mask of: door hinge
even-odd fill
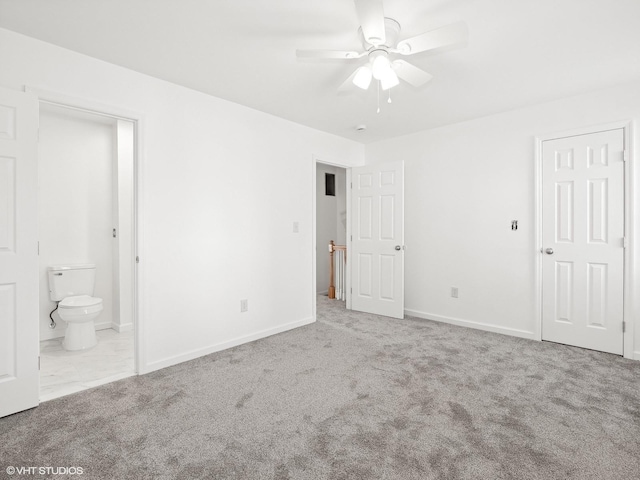
[[[350,288],[350,292],[352,295],[353,291],[352,288]]]
[[[623,161],[625,161],[625,162],[629,160],[629,154],[627,150],[624,150],[623,153]]]
[[[38,370],[42,369],[41,368],[41,358],[42,357],[38,356]]]
[[[626,331],[626,323],[624,320],[622,323],[622,332],[625,333]]]
[[[623,242],[623,248],[628,248],[628,240],[626,236],[622,238]]]
[[[139,258],[139,256],[136,256],[135,260],[136,262],[137,265],[140,261]]]
[[[353,188],[353,184],[351,181],[350,186],[351,190]]]
[[[353,237],[351,234],[350,236],[350,240],[352,243],[353,239]]]

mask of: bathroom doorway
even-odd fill
[[[39,273],[40,375],[40,400],[45,401],[123,378],[136,374],[135,335],[136,325],[135,302],[135,124],[132,120],[40,100],[40,131],[38,161]],[[57,302],[50,300],[48,270],[53,265],[95,264],[97,274],[93,296],[102,298],[103,312],[94,320],[98,344],[94,348],[68,352],[62,345],[67,325],[56,312]]]

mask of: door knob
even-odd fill
[[[547,248],[545,251],[546,254],[551,255],[554,253],[553,249],[551,248]]]
[[[396,251],[400,251],[401,250],[401,246],[400,245],[396,245],[395,248]]]

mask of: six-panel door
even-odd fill
[[[543,198],[543,308],[542,339],[617,354],[623,354],[624,202],[624,129],[613,130],[550,140],[543,142],[542,159]]]
[[[0,88],[0,417],[8,415],[37,405],[39,384],[38,371],[39,336],[38,327],[38,270],[37,247],[37,135],[38,107],[36,98],[20,92]]]
[[[403,205],[404,171],[402,161],[386,164],[355,168],[352,169],[352,240],[351,249],[353,286],[352,291],[352,309],[372,313],[399,318],[404,317],[404,268]]]

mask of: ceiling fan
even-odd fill
[[[387,90],[399,84],[399,78],[418,88],[431,80],[432,75],[417,67],[401,59],[392,59],[396,56],[406,56],[428,51],[434,51],[466,43],[467,37],[467,28],[465,23],[461,22],[438,28],[398,42],[401,26],[396,20],[385,17],[382,0],[354,0],[358,18],[361,26],[359,31],[364,51],[296,50],[297,58],[338,59],[349,60],[367,57],[368,61],[365,65],[359,66],[338,90],[343,90],[353,85],[365,90],[369,89],[372,79],[378,80],[381,90]]]

